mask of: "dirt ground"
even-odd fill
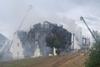
[[[0,63],[0,67],[84,67],[85,59],[86,61],[86,56],[82,54],[74,54],[72,55],[59,56],[49,57],[43,57],[32,59],[33,58],[28,59],[18,60],[17,61],[5,62]]]

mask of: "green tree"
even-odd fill
[[[60,52],[60,49],[63,49],[70,46],[71,44],[71,33],[69,32],[61,26],[54,25],[51,31],[47,36],[46,38],[47,46],[51,47],[52,49],[55,48],[58,50],[56,52],[59,56]]]
[[[97,41],[94,43],[92,48],[91,49],[88,60],[86,62],[86,67],[100,67],[100,35],[96,32],[95,31],[95,36]]]

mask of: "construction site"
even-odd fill
[[[29,66],[34,67],[67,67],[65,66],[70,67],[84,67],[85,61],[86,60],[88,56],[88,52],[90,45],[90,40],[88,38],[84,37],[83,38],[80,29],[78,33],[75,31],[68,29],[67,34],[66,48],[62,48],[60,52],[60,55],[57,55],[56,51],[57,50],[53,48],[53,49],[47,46],[46,47],[46,43],[45,39],[47,35],[48,34],[52,31],[49,30],[52,30],[56,24],[46,21],[42,22],[44,23],[39,23],[34,25],[33,28],[32,28],[28,31],[17,30],[14,34],[13,36],[13,40],[7,42],[5,46],[4,45],[1,51],[2,57],[0,64],[0,66],[5,67],[11,67],[15,66],[20,67],[31,67]],[[90,33],[93,35],[93,32],[92,34],[91,30],[86,23],[83,17],[80,17],[80,18],[85,24]],[[62,28],[64,28],[60,25],[59,24],[59,29]],[[79,48],[75,47],[78,46]],[[24,22],[20,23],[23,24],[23,23]],[[20,28],[19,26],[18,30]],[[9,47],[6,46],[10,45],[9,46]],[[55,55],[52,55],[53,54]]]
[[[91,6],[91,4],[94,5],[93,8],[97,2],[91,1],[89,5],[87,2],[88,1],[81,1],[75,0],[77,1],[71,1],[67,0],[61,1],[54,0],[48,1],[50,0],[44,1],[46,0],[40,1],[33,1],[29,0],[29,1],[26,0],[22,1],[18,1],[16,0],[15,2],[11,1],[7,2],[7,5],[5,2],[7,1],[1,1],[5,4],[4,5],[0,3],[1,4],[0,9],[2,5],[5,9],[3,10],[2,8],[0,15],[0,25],[1,25],[0,30],[0,67],[86,67],[87,61],[91,61],[90,59],[92,55],[95,57],[95,53],[98,52],[99,52],[99,46],[98,46],[100,38],[98,34],[99,34],[100,24],[94,24],[96,23],[100,21],[100,20],[99,16],[96,15],[95,8],[94,10]],[[92,63],[96,62],[95,59]],[[94,55],[92,54],[93,52],[91,51],[94,51]],[[8,13],[5,11],[9,10]],[[99,63],[96,64],[99,66]],[[9,8],[6,7],[9,6]],[[2,19],[3,17],[3,20],[1,20]]]

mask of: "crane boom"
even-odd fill
[[[26,13],[23,17],[18,28],[16,32],[20,29],[23,24],[24,21],[28,15],[28,14],[32,8],[32,5],[30,5],[26,12]]]
[[[87,24],[83,17],[81,15],[80,20],[82,20],[88,29],[95,41],[97,42],[97,41],[94,34],[93,33]]]

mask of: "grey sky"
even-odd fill
[[[79,18],[82,14],[82,16],[85,16],[86,20],[87,20],[89,25],[94,29],[95,29],[99,30],[100,28],[100,22],[99,24],[100,18],[100,10],[99,8],[100,4],[100,0],[0,0],[0,33],[3,33],[5,36],[10,37],[11,37],[13,33],[17,30],[23,17],[26,13],[29,7],[29,5],[32,5],[33,6],[31,11],[30,11],[28,15],[25,19],[24,24],[22,27],[25,27],[26,25],[30,26],[30,25],[35,23],[40,21],[36,21],[38,20],[45,20],[49,17],[53,18],[57,17],[58,18],[64,17],[69,18],[75,20],[76,24],[81,25],[79,26],[83,27],[85,26],[81,24]],[[67,23],[65,22],[64,22],[65,24]]]

